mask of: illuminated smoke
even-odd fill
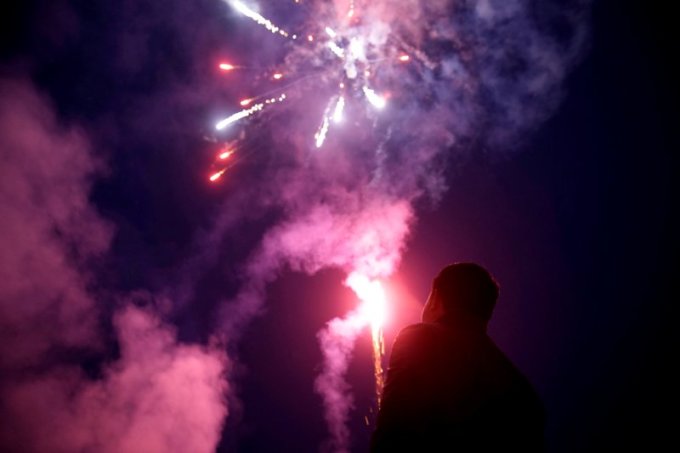
[[[324,358],[322,371],[315,381],[315,390],[321,395],[324,407],[324,412],[330,433],[330,437],[324,449],[330,452],[349,452],[350,433],[347,424],[350,412],[353,407],[353,400],[350,387],[345,378],[354,347],[355,342],[357,337],[366,326],[365,320],[357,310],[342,318],[335,318],[327,324],[326,328],[319,332],[318,337]]]
[[[320,395],[323,401],[325,417],[330,431],[330,436],[325,446],[326,450],[334,452],[349,452],[350,438],[347,423],[353,404],[351,389],[345,378],[357,337],[367,326],[371,328],[376,384],[376,393],[382,389],[383,372],[381,361],[383,352],[382,329],[386,314],[386,302],[384,290],[379,282],[357,273],[351,273],[344,283],[355,292],[361,303],[357,309],[344,317],[331,320],[317,335],[323,355],[323,369],[315,381],[315,389]]]
[[[90,265],[106,254],[113,231],[89,202],[90,185],[103,166],[95,159],[84,136],[75,129],[64,127],[44,101],[27,82],[0,79],[0,151],[3,163],[0,167],[0,373],[0,451],[43,452],[211,452],[216,447],[228,411],[223,399],[228,389],[225,377],[228,360],[220,348],[180,343],[154,310],[139,308],[123,297],[117,307],[104,306],[92,292],[98,283]],[[77,363],[84,358],[107,360],[96,377],[87,374]],[[104,347],[111,333],[120,347],[120,356],[111,360]],[[103,331],[100,320],[113,310],[113,333]]]

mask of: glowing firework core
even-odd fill
[[[383,382],[382,357],[384,353],[384,346],[382,328],[387,316],[387,301],[385,292],[381,283],[376,280],[371,280],[362,274],[352,273],[347,278],[346,283],[356,294],[362,303],[359,309],[360,315],[365,322],[371,326],[375,380],[376,384],[376,396],[379,403]]]

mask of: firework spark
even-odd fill
[[[229,63],[220,63],[219,65],[219,69],[220,69],[223,71],[231,71],[237,68],[233,65]]]
[[[220,153],[218,157],[220,160],[224,160],[230,158],[228,157],[232,156],[235,151],[233,149],[229,149]]]
[[[255,113],[263,109],[265,105],[264,103],[259,103],[248,109],[242,110],[218,122],[215,127],[217,130],[221,130],[225,128],[229,125],[234,123]]]
[[[214,182],[221,178],[224,173],[226,172],[226,168],[212,174],[209,178],[210,182]]]
[[[262,110],[268,105],[269,105],[284,101],[287,97],[285,93],[277,97],[270,98],[247,109],[245,109],[233,114],[226,118],[218,122],[214,127],[218,130],[223,130],[228,126],[252,115],[253,114]],[[247,105],[253,100],[248,98],[248,100],[241,101],[241,105]],[[244,104],[245,101],[248,101]]]
[[[333,121],[336,123],[340,123],[341,121],[342,123],[345,104],[345,100],[344,96],[340,96],[338,99],[337,103],[336,103],[333,115]]]
[[[247,17],[251,19],[271,32],[275,34],[279,34],[285,37],[289,37],[289,35],[286,31],[275,25],[269,20],[264,17],[249,7],[244,3],[239,0],[225,0],[236,10],[240,13]]]
[[[363,91],[367,99],[371,105],[378,109],[384,109],[387,103],[385,98],[379,95],[372,89],[364,86]]]
[[[287,60],[282,65],[290,82],[279,90],[293,88],[296,99],[300,101],[307,99],[306,87],[311,85],[300,83],[304,80],[314,81],[323,80],[332,85],[339,86],[340,90],[326,106],[313,137],[313,147],[320,148],[326,143],[331,123],[340,123],[344,118],[347,103],[361,98],[377,112],[386,108],[387,100],[374,87],[379,86],[375,76],[387,62],[404,63],[410,60],[410,53],[416,52],[415,47],[402,45],[398,39],[391,40],[377,37],[382,33],[380,26],[375,28],[361,24],[360,11],[354,1],[350,1],[339,14],[340,19],[336,21],[329,20],[333,15],[319,14],[300,31],[307,40],[293,47],[289,54],[300,56]],[[239,0],[223,0],[239,13],[274,33],[287,37],[292,36],[258,12],[256,7]],[[216,130],[223,130],[228,126],[252,115],[261,113],[269,102],[252,103],[261,96],[242,99],[239,103],[244,109],[220,121],[216,126]],[[272,82],[284,79],[284,71],[279,70],[270,74]],[[229,63],[221,63],[220,68],[226,72],[240,67]],[[324,16],[327,23],[314,21]],[[332,56],[335,61],[328,60]]]

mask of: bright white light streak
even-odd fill
[[[333,121],[336,123],[340,123],[341,121],[342,123],[345,104],[345,100],[343,96],[340,96],[338,99],[337,103],[336,103],[333,115]]]
[[[243,110],[232,115],[218,122],[215,127],[217,130],[221,130],[229,125],[234,123],[255,113],[263,109],[265,103],[259,103],[248,109]]]
[[[223,0],[226,1],[235,9],[240,13],[256,22],[264,27],[271,32],[276,34],[277,33],[285,37],[289,37],[289,34],[255,11],[239,0]]]
[[[226,168],[222,170],[213,174],[209,177],[210,182],[214,182],[221,178],[224,173],[226,172]]]
[[[329,120],[327,116],[324,116],[322,123],[319,129],[315,135],[315,142],[316,148],[321,148],[325,141],[329,127]]]
[[[387,103],[383,97],[379,95],[373,90],[365,86],[364,85],[363,91],[367,99],[374,107],[378,109],[384,109]]]
[[[355,37],[350,40],[349,48],[351,56],[356,59],[366,59],[365,52],[365,47],[363,43],[360,39]]]
[[[340,47],[334,42],[329,40],[328,45],[329,49],[337,56],[340,58],[344,58],[344,50]]]
[[[337,34],[334,30],[327,26],[325,27],[325,31],[331,38],[335,38],[337,35]]]
[[[277,97],[273,97],[265,100],[259,103],[248,109],[245,109],[230,116],[218,122],[215,126],[217,130],[221,130],[229,125],[234,123],[255,113],[261,111],[264,107],[268,105],[273,104],[284,101],[288,96],[284,93]]]

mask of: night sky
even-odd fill
[[[248,54],[253,64],[268,65],[283,53],[283,45],[217,0],[173,1],[33,1],[0,6],[0,398],[0,449],[7,451],[216,451],[224,452],[317,451],[329,436],[321,400],[314,383],[324,361],[316,335],[331,318],[344,316],[358,304],[346,285],[344,263],[313,268],[293,261],[261,271],[259,284],[250,283],[253,250],[302,203],[292,200],[327,184],[363,185],[342,173],[314,174],[309,188],[296,188],[306,153],[292,134],[277,142],[276,131],[305,125],[310,115],[286,116],[274,113],[250,124],[262,136],[249,142],[250,152],[215,185],[208,182],[216,149],[213,126],[242,95],[250,72],[226,80],[216,64]],[[678,77],[670,69],[679,54],[669,11],[637,2],[595,0],[583,25],[588,33],[578,58],[566,69],[553,105],[511,133],[480,119],[486,130],[466,135],[452,159],[432,158],[449,190],[415,198],[403,194],[412,189],[407,181],[393,192],[415,206],[401,260],[385,283],[392,312],[385,329],[386,351],[399,330],[418,319],[433,276],[450,261],[475,261],[487,267],[500,283],[501,293],[489,334],[534,384],[547,409],[547,443],[553,452],[636,450],[656,451],[671,441],[670,392],[674,357],[671,306],[675,300],[678,265],[676,198]],[[360,333],[346,375],[355,401],[348,420],[351,452],[366,452],[375,410],[370,331]],[[307,19],[284,2],[272,2],[266,12],[292,27]],[[355,138],[337,139],[327,156],[366,139],[360,131]],[[317,169],[342,167],[344,160],[325,156]],[[391,178],[413,162],[400,153]],[[249,297],[262,299],[262,305],[230,309]],[[271,181],[284,181],[282,203]],[[353,164],[361,159],[360,151],[347,151]],[[558,9],[580,2],[553,0]],[[319,203],[336,196],[322,190]],[[400,216],[395,204],[384,212]]]

